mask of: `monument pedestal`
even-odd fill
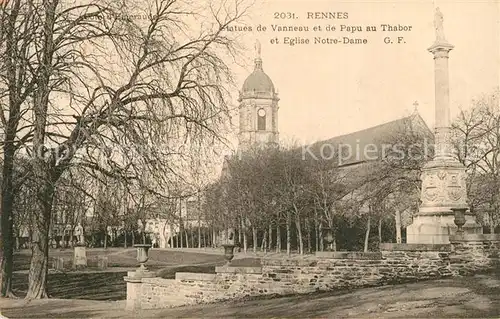
[[[85,245],[80,244],[76,244],[74,248],[74,262],[73,264],[75,269],[79,269],[86,268],[87,266],[87,262],[86,249]]]
[[[432,244],[450,244],[449,237],[455,235],[458,227],[454,224],[454,215],[418,215],[415,216],[411,225],[407,227],[407,243]],[[474,216],[470,215],[465,215],[466,223],[462,228],[465,234],[482,234],[482,226],[477,223]]]
[[[457,228],[454,222],[455,217],[451,209],[454,208],[468,208],[466,186],[466,172],[465,168],[461,163],[454,159],[449,157],[439,157],[425,164],[422,170],[422,177],[421,204],[418,213],[414,216],[413,223],[407,227],[407,243],[432,244],[449,244],[449,235],[455,235]],[[477,223],[474,216],[465,214],[466,223],[463,228],[465,234],[482,234],[482,226]]]

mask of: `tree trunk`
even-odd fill
[[[241,248],[242,242],[242,227],[241,222],[237,219],[236,218],[236,222],[237,228],[236,226],[237,232],[237,242],[239,247]]]
[[[202,245],[201,240],[202,242],[201,227],[201,199],[199,191],[198,193],[197,200],[197,204],[198,224],[198,248],[201,249]]]
[[[169,225],[170,223],[169,227],[170,231],[170,248],[175,248],[174,243],[174,231],[172,223],[170,221]]]
[[[277,220],[276,231],[276,252],[279,253],[281,252],[281,231],[279,222]]]
[[[319,251],[319,231],[318,214],[316,209],[315,211],[314,223],[315,237],[315,251]]]
[[[191,248],[195,248],[195,239],[194,232],[192,227],[190,227],[191,239]]]
[[[244,224],[244,219],[242,218],[241,220],[243,236],[243,243],[244,253],[246,253],[248,248],[247,235],[246,230],[246,226]]]
[[[48,271],[49,237],[49,233],[51,218],[51,214],[54,191],[54,182],[47,173],[40,169],[39,163],[35,164],[34,173],[38,184],[37,195],[35,198],[35,211],[40,212],[33,215],[34,226],[33,230],[32,255],[28,279],[28,289],[26,299],[38,299],[48,297],[46,286]],[[45,176],[45,180],[40,180],[41,176]]]
[[[493,216],[493,212],[492,212],[490,213],[489,214],[489,222],[490,234],[494,234],[495,232],[495,226]]]
[[[312,237],[310,224],[310,220],[307,218],[306,217],[305,222],[307,234],[308,254],[312,252]]]
[[[187,229],[184,230],[185,238],[186,248],[190,248],[189,244],[189,240],[188,231]]]
[[[364,248],[364,252],[368,252],[369,238],[370,234],[371,222],[371,217],[372,216],[368,215],[367,226],[365,235]]]
[[[296,216],[295,221],[297,230],[297,234],[299,246],[299,254],[303,255],[304,253],[304,246],[303,242],[302,233],[301,222],[299,214],[296,211]]]
[[[382,217],[379,218],[378,227],[378,231],[379,247],[382,242]]]
[[[268,229],[268,251],[271,251],[273,242],[272,241],[272,237],[273,231],[272,233],[273,227],[272,229],[272,224],[270,221]]]
[[[2,29],[2,43],[5,43],[5,53],[6,57],[3,57],[4,68],[2,74],[7,79],[8,97],[8,106],[2,108],[3,116],[7,117],[7,122],[3,130],[4,135],[2,139],[3,145],[2,179],[1,184],[0,225],[0,261],[1,265],[0,278],[0,295],[4,297],[13,297],[11,284],[13,268],[13,222],[14,188],[13,182],[14,166],[16,147],[16,136],[21,116],[21,106],[23,102],[19,94],[19,78],[24,76],[21,70],[26,68],[20,68],[21,60],[20,52],[17,47],[18,43],[18,34],[15,32],[16,28],[16,24],[15,19],[4,19]],[[20,6],[20,2],[16,2],[9,13],[14,17],[19,14]],[[37,135],[39,142],[43,143],[43,139],[40,138],[42,131],[39,131]]]
[[[205,226],[202,234],[202,238],[203,242],[202,247],[205,248],[207,247],[207,234]]]
[[[396,210],[395,214],[395,218],[396,236],[396,243],[402,243],[401,226],[401,212],[398,210]]]
[[[128,231],[124,230],[124,247],[126,250],[127,246],[127,232]]]
[[[5,297],[9,297],[13,296],[11,283],[12,279],[13,265],[13,220],[14,190],[13,175],[15,148],[14,144],[17,127],[17,118],[19,111],[19,107],[12,105],[14,97],[10,97],[10,112],[7,126],[5,129],[4,145],[3,149],[2,188],[0,214],[1,214],[0,221],[0,245],[1,271],[0,275],[1,287],[1,296]]]
[[[286,224],[286,231],[287,249],[287,255],[290,255],[291,251],[291,215],[290,211],[287,211]]]
[[[198,218],[198,233],[197,231],[198,235],[198,247],[200,250],[202,246],[202,242],[201,227],[201,220],[202,219]]]
[[[318,229],[319,235],[318,234],[319,238],[320,251],[324,251],[324,242],[322,228],[320,223],[319,227],[319,231]]]
[[[253,252],[256,253],[257,251],[258,242],[257,233],[257,229],[252,225],[253,248]]]
[[[132,238],[132,248],[135,244],[135,233],[133,230],[131,234]]]
[[[104,237],[104,249],[107,249],[107,236],[108,238],[107,230],[107,226],[105,226]]]
[[[263,238],[262,238],[260,250],[264,252],[267,252],[267,231],[268,230],[264,231]]]
[[[180,221],[179,232],[179,237],[178,235],[180,242],[180,248],[184,248],[184,244],[183,239],[184,241],[183,237],[184,229],[183,225],[184,227],[182,220]]]
[[[14,197],[12,191],[12,183],[11,178],[6,177],[11,181],[3,184],[3,188],[10,187],[9,189],[3,189],[2,192],[1,227],[1,233],[0,237],[1,243],[0,251],[1,255],[1,296],[4,297],[13,297],[12,288],[13,258],[13,227],[12,214]],[[5,177],[5,171],[4,173],[4,179]],[[5,185],[10,184],[11,186]]]
[[[33,111],[34,115],[33,140],[32,144],[34,152],[31,162],[32,166],[31,173],[35,184],[36,194],[34,198],[35,207],[31,264],[28,277],[28,289],[26,298],[31,299],[47,297],[46,284],[48,269],[49,232],[50,226],[55,183],[62,172],[54,169],[57,158],[55,152],[46,148],[45,144],[50,88],[50,78],[53,72],[51,68],[54,50],[53,31],[55,20],[57,1],[45,3],[45,16],[43,28],[44,30],[41,41],[43,44],[40,51],[41,66],[40,75],[37,79],[37,88],[33,95]]]
[[[215,248],[216,246],[216,232],[215,228],[212,227],[212,247]]]

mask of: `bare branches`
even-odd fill
[[[474,101],[470,109],[462,111],[453,125],[454,133],[454,143],[458,159],[467,167],[468,175],[468,193],[471,210],[480,213],[477,217],[484,220],[492,229],[497,225],[500,214],[498,191],[500,184],[500,168],[499,164],[500,150],[500,114],[499,91],[491,93]]]
[[[36,191],[35,211],[41,212],[34,217],[37,242],[30,276],[29,297],[41,297],[46,294],[44,284],[47,264],[44,251],[48,248],[48,231],[52,215],[53,198],[66,178],[89,176],[100,185],[113,180],[131,193],[145,190],[153,203],[155,198],[170,198],[175,190],[183,196],[204,184],[196,175],[201,168],[185,174],[191,164],[199,165],[216,152],[216,147],[224,143],[224,123],[228,120],[230,95],[228,90],[233,84],[226,58],[238,52],[237,42],[225,30],[226,26],[242,18],[246,11],[241,2],[221,1],[220,10],[212,10],[204,4],[186,0],[151,0],[138,4],[133,1],[89,1],[77,4],[69,1],[51,0],[11,0],[1,11],[0,47],[6,54],[0,65],[0,121],[7,134],[3,146],[11,160],[7,170],[12,170],[14,154],[19,147],[31,156],[32,176]],[[202,18],[205,24],[192,23]]]

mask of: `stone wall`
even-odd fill
[[[450,241],[453,248],[453,253],[450,257],[450,262],[453,275],[468,275],[493,269],[497,271],[500,270],[500,259],[499,255],[500,249],[500,236],[497,234],[478,234],[474,235],[460,235],[450,236]]]
[[[238,299],[249,296],[297,294],[381,285],[471,274],[478,271],[498,268],[500,245],[500,236],[474,235],[474,238],[452,237],[451,244],[433,245],[405,244],[382,244],[380,252],[365,253],[347,252],[319,252],[315,255],[280,258],[262,258],[262,267],[216,267],[216,274],[176,273],[176,279],[148,278],[127,282],[127,292],[131,284],[130,291],[137,296],[127,296],[135,306],[145,309],[159,308]]]

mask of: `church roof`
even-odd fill
[[[416,112],[412,115],[358,131],[338,136],[325,140],[317,142],[307,148],[317,157],[321,155],[325,157],[334,156],[341,157],[342,161],[338,163],[341,166],[351,165],[364,162],[371,160],[375,149],[379,152],[382,148],[382,144],[388,144],[395,143],[399,133],[410,130],[417,131],[431,137],[433,136],[431,131],[425,122],[419,114]]]

